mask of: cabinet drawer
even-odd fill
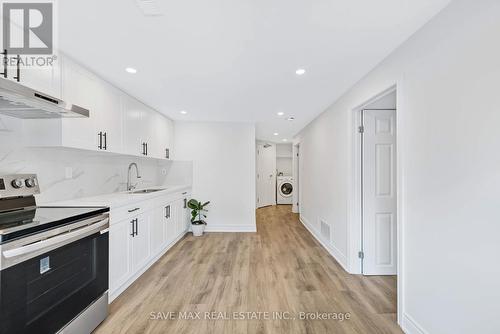
[[[117,222],[128,219],[148,211],[152,208],[151,203],[148,203],[148,201],[142,201],[135,203],[131,204],[111,210],[110,215],[110,226]]]

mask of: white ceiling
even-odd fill
[[[434,15],[448,4],[450,0],[269,0],[157,1],[162,16],[145,16],[134,0],[66,0],[58,2],[58,23],[60,49],[132,95],[176,120],[257,122],[257,139],[279,141],[294,135]],[[139,73],[132,75],[123,71],[127,67],[135,67]],[[297,67],[308,71],[302,77],[295,74]],[[290,122],[284,119],[292,114],[296,121]],[[275,114],[280,111],[286,113],[282,118]],[[180,115],[181,110],[189,111],[187,115]]]

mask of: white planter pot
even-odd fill
[[[205,224],[197,225],[192,224],[192,228],[193,236],[199,237],[197,236],[202,236],[205,228]]]

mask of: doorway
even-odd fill
[[[359,123],[358,132],[360,136],[360,182],[361,250],[360,254],[361,264],[361,271],[363,275],[396,275],[398,270],[397,266],[398,262],[397,193],[397,152],[396,91],[393,91],[364,106],[359,111]]]
[[[257,143],[256,158],[256,198],[257,208],[273,205],[276,205],[276,145],[268,143]]]

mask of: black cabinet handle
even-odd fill
[[[169,159],[169,149],[167,149],[169,148],[165,149],[165,158],[168,159]]]
[[[103,149],[106,150],[107,150],[107,132],[104,132],[103,134],[104,140],[104,144]]]
[[[187,208],[187,198],[184,198],[184,208]]]
[[[145,147],[146,149],[145,154],[147,157],[148,153],[148,143],[145,143]]]
[[[147,155],[147,152],[146,149],[147,151],[146,144],[144,141],[142,144],[143,150],[142,154],[145,155]]]
[[[128,212],[130,213],[136,211],[140,209],[141,208],[137,207],[133,209],[129,209]]]
[[[136,217],[135,222],[136,229],[135,234],[136,235],[138,235],[138,220]]]
[[[0,74],[1,75],[5,78],[7,78],[8,74],[8,55],[7,48],[6,50],[5,48],[1,54],[3,55],[3,72],[1,73]]]
[[[102,132],[99,132],[98,135],[99,139],[98,140],[99,144],[98,145],[98,149],[102,149]]]
[[[168,218],[166,219],[170,218],[170,205],[169,205],[165,207],[165,218]]]
[[[135,224],[134,226],[135,219],[134,219],[130,222],[132,225],[132,233],[130,234],[133,238],[135,235]]]
[[[20,81],[20,59],[21,61],[20,55],[17,55],[17,61],[16,76],[12,77],[18,82]]]

